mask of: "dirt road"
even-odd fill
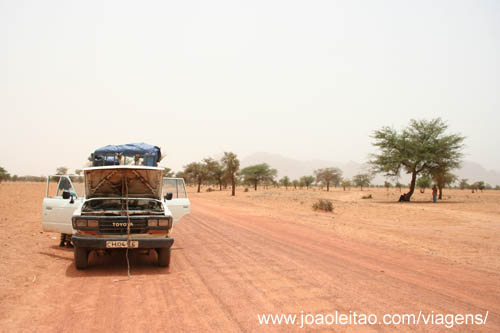
[[[131,259],[133,278],[128,281],[114,282],[127,277],[124,253],[116,253],[112,256],[91,257],[89,270],[77,271],[74,266],[72,250],[57,248],[56,234],[40,232],[42,190],[38,192],[40,184],[32,184],[29,189],[0,188],[0,274],[0,330],[5,331],[215,331],[300,330],[298,326],[259,326],[258,313],[284,314],[352,312],[377,314],[380,320],[385,313],[484,313],[489,310],[487,324],[483,326],[458,326],[459,330],[500,331],[500,274],[449,263],[434,256],[426,256],[403,250],[347,238],[331,230],[294,223],[293,219],[281,219],[270,216],[254,216],[245,211],[221,206],[200,196],[192,197],[192,213],[175,228],[171,267],[167,270],[155,266],[156,256],[133,255]],[[390,331],[396,328],[407,330],[446,330],[444,326],[404,326],[400,325],[342,326],[320,326],[318,328],[342,331]],[[29,207],[21,214],[12,207]],[[319,326],[307,326],[310,330]]]

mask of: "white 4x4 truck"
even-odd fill
[[[172,237],[172,229],[184,215],[190,213],[190,205],[183,178],[163,178],[163,169],[158,167],[118,165],[97,167],[84,169],[84,182],[85,196],[79,198],[69,176],[55,176],[60,179],[56,196],[49,196],[50,176],[47,182],[47,196],[43,201],[43,230],[72,235],[75,263],[79,270],[87,267],[89,254],[92,250],[101,253],[117,248],[140,249],[147,253],[154,249],[157,253],[159,266],[168,267],[170,262],[171,247],[174,241]],[[163,188],[167,190],[163,197]]]

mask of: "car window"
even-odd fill
[[[164,178],[163,181],[163,195],[166,195],[169,191],[173,194],[172,198],[187,198],[186,190],[185,189],[184,180],[181,178]]]
[[[69,192],[77,197],[81,197],[84,195],[84,191],[83,176],[69,176],[65,175],[63,176],[49,176],[48,186],[47,191],[47,197],[55,198],[62,197],[62,193],[65,191],[69,191]]]

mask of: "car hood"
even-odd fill
[[[132,166],[111,166],[109,167],[101,167],[89,168],[84,170],[85,180],[85,188],[86,198],[108,197],[113,198],[124,198],[128,196],[130,198],[152,198],[161,200],[162,188],[162,174],[163,170],[160,168]]]

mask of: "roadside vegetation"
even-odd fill
[[[260,188],[267,189],[271,187],[298,190],[323,190],[328,192],[333,188],[341,187],[343,191],[349,191],[353,186],[362,190],[372,187],[385,187],[388,191],[393,187],[399,190],[403,201],[410,201],[416,188],[422,193],[436,185],[438,189],[438,198],[443,199],[443,189],[455,187],[464,190],[469,189],[473,193],[494,188],[483,181],[469,182],[469,179],[459,179],[452,172],[461,166],[463,144],[465,137],[459,134],[447,133],[448,125],[439,118],[429,120],[411,120],[407,127],[399,131],[387,126],[374,131],[372,144],[378,150],[368,162],[370,170],[354,175],[351,179],[343,177],[343,171],[333,166],[314,170],[312,175],[304,175],[295,180],[284,174],[278,179],[278,170],[265,163],[256,164],[240,169],[240,161],[235,153],[226,151],[220,160],[209,157],[189,163],[177,172],[165,167],[164,176],[184,178],[187,184],[195,187],[198,193],[204,185],[211,189],[206,192],[227,190],[230,186],[232,196],[236,196],[236,188],[242,185],[246,193],[251,187],[255,192]],[[18,181],[41,182],[47,179],[43,176],[24,176],[10,175],[5,168],[0,167],[0,181]],[[375,174],[382,174],[389,178],[382,185],[372,185]],[[410,174],[411,180],[409,184],[403,184],[398,180],[402,173]],[[61,166],[56,169],[56,175],[68,174],[68,167]],[[74,173],[81,176],[82,169],[76,169]],[[500,190],[498,184],[495,189]]]

